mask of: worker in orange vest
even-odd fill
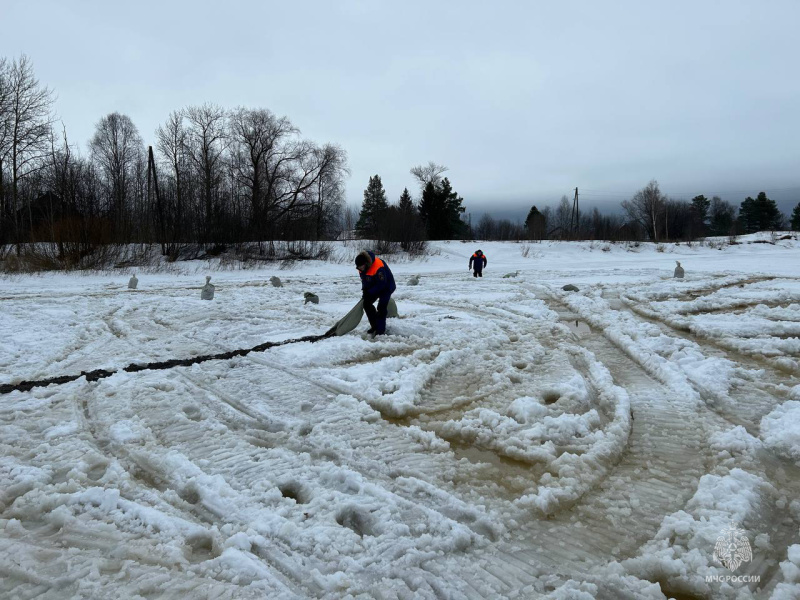
[[[479,248],[470,258],[469,263],[468,269],[474,269],[473,274],[474,277],[482,277],[482,269],[486,266],[488,262],[486,257]]]
[[[396,287],[392,272],[383,260],[377,257],[370,251],[363,251],[356,256],[355,264],[361,278],[362,286],[363,305],[371,327],[367,333],[378,335],[385,334],[389,300]],[[377,309],[373,304],[378,300]]]

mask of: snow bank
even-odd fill
[[[800,465],[800,401],[793,400],[784,403],[767,415],[761,421],[761,432],[760,436],[766,446],[772,450],[794,461]]]

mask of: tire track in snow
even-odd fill
[[[296,574],[306,572],[303,563],[307,561],[307,557],[297,556],[275,548],[256,546],[255,553],[292,581],[284,580],[285,585],[300,586],[303,595],[316,597],[321,591]],[[252,419],[260,419],[258,412],[238,401],[234,401],[214,386],[189,375],[183,368],[175,371],[205,393],[222,401],[222,403]],[[291,378],[289,382],[273,382],[272,388],[285,393],[287,389],[287,383],[295,382],[305,386],[311,385],[322,390],[328,391],[323,387],[286,369],[279,369]],[[293,452],[304,453],[314,452],[314,448],[291,442],[291,438],[285,438],[279,441],[280,447]],[[201,453],[196,456],[212,456],[214,450],[203,440],[200,444]],[[414,455],[413,446],[407,442],[399,452],[405,456]],[[373,459],[376,464],[386,460],[386,447]],[[361,469],[365,476],[376,477],[375,469],[366,469]],[[304,396],[308,393],[295,392],[294,397]],[[269,396],[273,394],[267,389],[262,389]],[[181,442],[177,439],[171,439],[172,444]],[[251,359],[256,358],[256,362],[263,362],[256,357],[248,357]],[[313,462],[325,463],[321,458]],[[225,473],[226,480],[233,473]],[[268,366],[274,365],[264,362]],[[449,518],[442,514],[442,518]],[[283,433],[278,431],[278,436]],[[411,503],[416,505],[416,500]],[[353,465],[358,469],[358,465]]]
[[[741,425],[752,435],[759,436],[761,418],[789,399],[788,390],[798,383],[798,378],[789,375],[766,360],[762,360],[730,349],[719,343],[716,339],[698,335],[669,323],[651,311],[643,309],[629,299],[619,296],[619,307],[638,321],[652,324],[658,327],[665,335],[684,339],[697,345],[704,355],[726,359],[754,373],[766,370],[769,374],[768,378],[748,376],[747,372],[737,374],[728,390],[725,398],[719,398],[688,377],[689,382],[701,396],[709,408],[734,425]]]
[[[226,524],[237,525],[236,520],[227,518],[216,510],[205,504],[200,494],[191,487],[181,489],[167,471],[160,468],[147,457],[162,456],[187,440],[170,438],[167,443],[158,441],[162,432],[154,430],[156,448],[150,442],[144,449],[131,452],[124,446],[101,441],[100,445],[105,452],[117,458],[135,480],[153,490],[158,500],[179,511],[182,518],[196,522],[205,528],[222,526]],[[297,597],[318,596],[321,590],[313,581],[309,582],[296,576],[302,569],[303,557],[291,558],[291,551],[278,540],[271,540],[273,546],[268,548],[256,543],[254,556],[260,557],[273,567],[276,579],[281,582],[286,591]],[[203,439],[200,443],[203,453],[200,457],[210,456],[221,447]],[[245,414],[252,419],[261,422],[258,411],[249,410],[236,402],[225,402],[234,409],[245,408]],[[195,384],[198,388],[219,398],[220,392],[203,385]],[[166,498],[173,490],[180,499],[181,505]],[[89,416],[91,432],[96,436],[96,420]],[[89,415],[85,397],[81,400],[85,415]],[[187,541],[191,547],[203,542]],[[219,553],[214,553],[207,558],[216,558]],[[204,572],[206,576],[213,578],[213,574]],[[187,435],[191,438],[196,437],[193,432]],[[198,457],[190,457],[194,464]],[[192,382],[192,378],[185,376],[188,381]],[[209,530],[208,539],[213,537]],[[228,583],[222,578],[221,583]],[[148,497],[150,503],[154,498]],[[270,419],[270,429],[273,423]]]
[[[178,495],[185,504],[181,505],[164,498],[164,493],[170,489],[170,482],[169,478],[133,453],[127,450],[125,446],[113,443],[107,435],[103,435],[97,426],[101,423],[91,415],[87,393],[81,393],[78,402],[82,419],[81,423],[90,436],[97,449],[105,456],[116,458],[133,480],[145,489],[155,491],[159,499],[163,503],[162,507],[169,507],[177,511],[182,518],[205,525],[214,523],[214,515],[184,498],[181,490],[176,490]],[[153,497],[147,493],[147,501],[152,501]],[[83,391],[88,392],[88,384]]]
[[[414,425],[435,433],[450,442],[456,455],[486,469],[490,477],[504,492],[503,496],[512,501],[518,499],[524,491],[535,493],[539,478],[549,472],[544,464],[522,462],[506,456],[494,449],[479,447],[459,439],[453,439],[441,433],[441,426],[450,420],[458,421],[467,411],[478,408],[487,408],[504,413],[507,404],[514,398],[524,394],[522,387],[518,392],[511,387],[490,389],[485,393],[478,388],[465,395],[453,391],[461,389],[463,382],[448,369],[425,388],[432,391],[433,411],[423,403],[419,411],[406,418],[389,420],[405,426]],[[509,336],[513,349],[500,351],[487,364],[488,371],[511,372],[509,378],[515,384],[525,383],[521,376],[530,367],[539,367],[542,346],[552,352],[562,352],[563,334],[551,320],[542,320],[541,315],[522,309],[518,311],[490,303],[477,306],[469,302],[457,303],[433,301],[428,305],[488,318]],[[573,373],[579,373],[591,390],[586,371],[570,354],[565,353]],[[569,446],[556,446],[556,452],[582,453],[580,449]],[[591,484],[598,485],[605,473]],[[524,301],[522,294],[518,294],[517,301]],[[526,336],[531,336],[533,340],[525,343]],[[450,398],[450,402],[441,402],[441,398]],[[485,355],[480,360],[489,360]],[[513,332],[524,332],[521,336]]]
[[[771,357],[767,357],[755,352],[750,353],[734,346],[723,337],[699,334],[684,315],[676,319],[667,317],[657,311],[643,307],[641,303],[623,294],[618,294],[607,299],[617,303],[617,310],[623,309],[641,319],[657,325],[666,331],[672,332],[679,337],[693,341],[709,350],[709,354],[727,357],[732,356],[735,362],[751,365],[756,369],[767,367],[773,370],[776,378],[785,379],[798,371],[781,364],[779,360]],[[746,306],[768,305],[769,303],[759,301]],[[715,311],[704,311],[690,314],[695,315],[708,314]],[[746,310],[742,315],[746,317]]]
[[[388,477],[375,467],[388,463],[396,463],[392,457],[395,450],[399,450],[401,455],[414,456],[414,447],[407,442],[403,447],[393,448],[393,434],[398,428],[390,427],[386,429],[387,425],[379,421],[384,428],[382,434],[376,435],[376,440],[381,440],[377,446],[351,426],[351,434],[356,438],[353,449],[372,457],[361,457],[354,463],[348,460],[346,468],[361,472],[372,481],[381,482],[390,489],[393,477]],[[330,465],[330,460],[318,452],[314,444],[303,446],[299,440],[293,440],[293,436],[275,440],[274,448],[307,455],[309,459],[303,462],[309,467]],[[275,563],[276,568],[284,565],[283,572],[288,574],[308,571],[302,564],[306,559],[299,556],[285,554]],[[231,472],[225,473],[226,480],[232,476],[239,481],[239,487],[246,489],[251,481],[258,481],[262,476],[254,471],[249,471],[243,479]],[[403,500],[412,510],[419,511],[421,506],[419,499],[412,496],[406,497],[396,489],[391,489],[397,503]],[[218,465],[222,465],[206,443],[198,441],[195,446],[201,454],[196,455],[206,457]],[[276,549],[258,545],[255,553],[266,559],[274,555]],[[264,390],[268,395],[270,389],[285,389],[286,382],[273,381],[270,387]],[[408,567],[409,574],[414,576],[416,567]],[[275,472],[267,472],[270,478],[276,478]],[[439,513],[441,518],[454,518],[445,514]],[[317,597],[318,593],[309,593],[309,597]],[[328,419],[322,417],[322,421],[328,423]],[[282,436],[284,432],[278,432],[276,436]],[[333,428],[338,426],[334,423],[330,423]],[[266,468],[273,462],[266,462]],[[437,507],[431,509],[436,511]]]
[[[26,522],[26,536],[14,535],[12,543],[13,553],[5,555],[13,562],[11,556],[48,555],[47,564],[38,566],[37,577],[31,578],[25,567],[15,568],[0,563],[0,571],[3,575],[0,591],[10,593],[12,597],[28,597],[56,592],[62,594],[77,593],[76,583],[83,578],[94,562],[102,557],[104,572],[112,573],[124,569],[128,575],[121,586],[147,586],[146,581],[156,573],[169,570],[177,581],[183,581],[183,590],[191,595],[195,587],[223,593],[233,587],[229,581],[216,579],[213,573],[206,573],[203,577],[186,579],[185,568],[214,556],[203,557],[191,552],[182,566],[158,549],[164,541],[121,528],[107,529],[93,527],[94,519],[86,521],[75,519],[57,526],[43,521]],[[191,511],[163,497],[164,480],[136,474],[137,462],[112,444],[91,412],[87,398],[95,386],[84,384],[70,394],[72,414],[82,432],[89,435],[78,435],[67,449],[82,450],[72,460],[77,461],[90,450],[106,459],[85,472],[88,486],[103,478],[114,458],[131,476],[119,486],[121,500],[151,507],[165,515],[202,525],[203,520]],[[196,544],[189,538],[189,548]]]
[[[797,472],[797,468],[780,458],[760,451],[755,465],[749,465],[746,469],[760,473],[779,490],[785,490],[787,498],[800,493],[800,479],[794,481],[787,471]],[[777,505],[764,508],[769,512],[762,516],[765,522],[783,523],[781,526],[776,525],[770,533],[772,543],[782,549],[797,541],[799,536],[795,527],[786,527],[787,523],[793,522],[793,516],[787,504],[783,506]],[[724,416],[712,410],[708,403],[698,403],[693,419],[708,428],[724,431],[734,424]],[[772,553],[761,551],[759,560],[755,561],[752,568],[762,574],[762,590],[765,581],[774,586],[780,579],[780,574]],[[668,427],[679,417],[674,416],[664,421],[663,426]],[[706,450],[707,459],[713,463],[717,459]],[[707,446],[704,439],[698,440],[702,447]],[[690,410],[686,418],[693,418]],[[617,344],[615,337],[608,339]],[[631,394],[632,405],[635,397]],[[712,472],[710,466],[705,471]],[[599,357],[607,355],[598,353]],[[573,314],[566,318],[574,318]]]
[[[797,382],[796,378],[786,375],[782,369],[772,367],[761,360],[726,348],[715,339],[697,335],[692,331],[678,327],[648,310],[640,310],[638,305],[629,298],[618,299],[615,305],[637,320],[657,325],[666,335],[674,335],[697,344],[705,354],[727,359],[752,371],[767,371],[768,377],[748,378],[745,386],[732,386],[730,394],[736,402],[736,406],[723,405],[712,398],[706,398],[706,390],[697,389],[705,401],[703,407],[711,413],[703,418],[709,420],[718,419],[717,429],[723,430],[732,426],[742,426],[758,438],[761,417],[779,404],[787,400],[787,390]],[[800,497],[800,468],[791,461],[764,450],[757,453],[756,463],[747,468],[761,475],[787,498]],[[800,534],[795,526],[786,525],[797,522],[787,503],[777,503],[763,507],[762,522],[774,524],[769,532],[771,546],[778,548],[786,548],[800,541]],[[761,575],[760,589],[766,593],[782,580],[781,572],[772,552],[761,551],[756,553],[749,572]],[[753,387],[759,393],[753,395]],[[614,301],[613,295],[609,300]]]
[[[221,516],[203,505],[198,496],[190,490],[175,490],[184,505],[178,506],[175,502],[165,499],[164,495],[175,487],[168,474],[158,469],[145,458],[130,452],[123,446],[111,443],[107,437],[102,436],[98,433],[97,420],[91,415],[86,394],[80,394],[80,412],[84,420],[85,429],[89,432],[99,450],[105,454],[115,457],[136,482],[155,492],[159,501],[178,511],[182,518],[204,525],[220,525]],[[286,588],[298,597],[317,596],[323,591],[314,581],[308,582],[296,575],[304,570],[302,557],[293,559],[287,553],[276,546],[269,548],[256,545],[256,555],[267,561],[273,567]],[[276,421],[269,416],[251,408],[225,394],[199,383],[181,369],[176,371],[198,388],[213,395],[235,410],[249,417],[269,430],[276,430]],[[127,336],[120,338],[135,350],[133,342]],[[162,445],[162,455],[168,450],[167,446]],[[285,427],[277,422],[277,429],[281,430]],[[147,501],[152,502],[153,498],[148,495]],[[147,454],[154,454],[151,447]]]
[[[673,392],[654,380],[600,334],[594,333],[577,340],[579,344],[592,352],[608,368],[617,384],[625,388],[629,395],[634,418],[627,448],[605,478],[592,490],[583,495],[574,505],[545,520],[532,520],[520,528],[519,544],[528,547],[524,550],[499,552],[497,559],[500,565],[511,555],[521,564],[547,565],[548,569],[572,577],[611,560],[632,556],[657,530],[664,516],[680,509],[693,494],[700,476],[705,473],[706,459],[703,450],[706,433],[691,402],[683,402]],[[564,306],[554,305],[565,319],[575,318]],[[547,298],[548,303],[556,303],[555,299]]]
[[[609,530],[619,523],[610,522],[590,530],[575,526],[572,517],[578,515],[577,523],[589,523],[611,508],[620,508],[617,519],[632,518],[624,513],[625,489],[617,488],[607,479],[590,492],[575,505],[538,526],[525,522],[520,529],[527,537],[518,537],[527,544],[532,539],[538,541],[539,546],[516,552],[505,545],[494,558],[486,558],[485,564],[471,566],[471,571],[438,571],[437,579],[445,575],[454,580],[463,582],[464,595],[468,597],[496,597],[498,592],[508,593],[535,580],[538,567],[532,565],[550,564],[549,572],[562,572],[568,576],[585,573],[590,565],[600,563],[611,555],[625,556],[630,543],[614,553],[612,543],[626,537],[625,531],[613,537]],[[649,498],[643,494],[649,490],[652,497],[666,496],[671,501],[669,486],[649,479],[664,479],[656,464],[654,469],[642,469],[645,473],[628,471],[627,476],[634,478],[650,477],[647,481],[638,485],[640,503]],[[594,349],[596,357],[605,355],[610,349],[601,345]],[[619,368],[624,371],[630,370],[632,363],[623,359]],[[531,322],[529,318],[514,319],[514,327]],[[622,467],[618,464],[608,476],[613,477]],[[653,382],[645,379],[641,383],[643,387],[651,386]],[[430,572],[436,572],[435,560],[430,563]],[[408,583],[409,591],[414,589],[413,581]],[[653,431],[653,438],[656,442],[658,431]],[[507,565],[516,565],[517,570],[513,571]],[[379,443],[386,436],[378,436]],[[404,447],[400,453],[409,452]],[[634,517],[638,513],[632,508]],[[654,449],[646,449],[652,454]],[[669,415],[671,421],[675,415]],[[383,448],[372,452],[381,452]]]
[[[466,460],[470,466],[463,474],[456,474],[454,481],[466,486],[483,485],[504,500],[511,502],[525,493],[535,491],[537,479],[544,473],[543,467],[504,456],[492,449],[478,447],[444,435],[440,425],[449,420],[459,420],[467,411],[483,406],[498,391],[494,389],[483,390],[492,387],[491,380],[486,381],[488,358],[482,354],[478,354],[483,365],[465,364],[456,364],[438,373],[425,384],[415,405],[416,409],[409,416],[397,418],[382,414],[384,420],[399,427],[418,427],[433,434],[449,443],[457,464]],[[491,316],[494,324],[501,320],[500,329],[511,332],[524,317],[506,313],[500,316],[494,307],[479,308],[470,304],[466,305],[426,300],[426,306],[456,310],[483,317]],[[512,333],[511,343],[517,345],[520,337]],[[537,362],[531,357],[525,364]]]
[[[302,379],[326,391],[338,393],[340,391],[315,381],[311,378],[300,375],[293,370],[277,364],[273,360],[267,361],[259,356],[249,355],[246,359],[268,366],[272,370],[279,369],[293,378]],[[387,448],[383,442],[380,457],[376,456],[375,460],[381,460],[395,464],[402,464],[404,458],[415,454],[414,449],[407,444],[398,446],[387,455]],[[472,468],[462,476],[462,484],[474,487],[476,476],[480,477],[480,472]],[[482,469],[489,470],[494,470],[496,465],[484,459],[478,460],[473,458],[472,462]],[[373,453],[370,447],[375,445],[364,439],[365,445],[356,444],[356,448],[361,447],[362,451]],[[370,475],[374,478],[376,474],[374,468],[363,469],[351,463],[350,466]],[[398,453],[396,458],[390,458],[396,449]],[[456,453],[456,461],[463,457]],[[487,475],[487,480],[493,478]],[[412,500],[417,503],[419,499]],[[202,389],[208,389],[204,385]],[[434,506],[434,510],[438,509]],[[494,479],[497,479],[495,474]]]

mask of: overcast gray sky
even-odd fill
[[[370,175],[380,174],[390,200],[396,200],[405,185],[417,195],[409,167],[431,160],[449,166],[449,177],[470,211],[554,203],[578,185],[585,202],[613,206],[656,177],[665,193],[678,197],[719,194],[736,203],[764,188],[785,205],[800,200],[800,47],[798,40],[799,0],[655,2],[353,1],[264,2],[227,0],[182,2],[0,1],[0,57],[30,56],[39,79],[58,93],[56,108],[71,138],[84,152],[98,118],[115,110],[130,115],[148,145],[171,110],[208,101],[227,107],[264,107],[289,118],[310,140],[339,143],[349,155],[348,200],[359,204]]]

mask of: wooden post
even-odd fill
[[[152,171],[152,180],[155,193],[159,223],[160,242],[163,256],[167,254],[166,245],[166,234],[163,209],[160,196],[157,179],[152,146],[148,146],[148,203],[149,201],[151,173]]]

